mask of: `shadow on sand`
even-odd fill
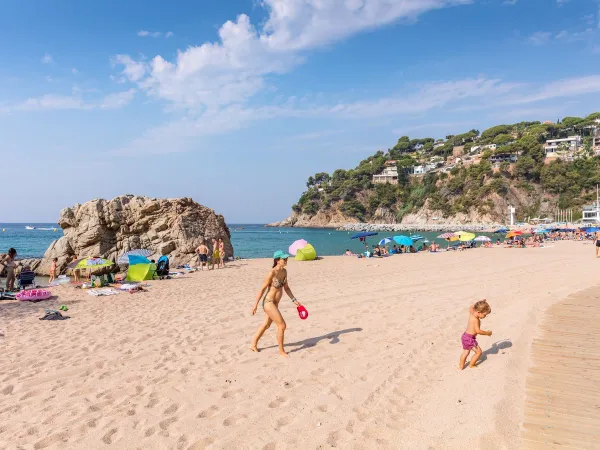
[[[488,355],[497,355],[499,351],[504,349],[511,348],[513,344],[509,339],[505,339],[497,342],[491,345],[491,347],[484,351],[483,350],[482,356],[479,358],[478,365],[487,360]]]
[[[340,342],[340,336],[344,334],[356,332],[360,332],[364,329],[360,328],[351,328],[349,329],[341,330],[333,332],[317,337],[310,338],[300,341],[293,343],[288,343],[284,344],[284,347],[299,347],[291,350],[287,353],[292,353],[316,346],[320,341],[328,339],[330,340],[329,344],[336,344]],[[275,346],[265,347],[265,349],[276,348],[276,344]]]

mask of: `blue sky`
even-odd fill
[[[128,193],[160,197],[191,197],[223,214],[229,223],[259,223],[284,219],[303,190],[309,174],[356,166],[358,161],[380,149],[392,147],[399,136],[436,137],[523,120],[551,120],[568,115],[585,115],[600,109],[600,4],[594,0],[203,0],[190,1],[106,0],[101,2],[6,0],[0,3],[0,153],[4,184],[0,201],[0,221],[55,221],[61,208],[94,198],[109,198]]]

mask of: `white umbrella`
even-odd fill
[[[488,242],[492,240],[489,237],[485,236],[479,236],[475,238],[474,241],[481,242]]]

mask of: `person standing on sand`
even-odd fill
[[[209,270],[208,262],[208,258],[209,250],[204,240],[203,240],[196,250],[197,253],[199,257],[199,261],[200,269],[202,272],[204,270],[204,266],[206,265],[206,269]]]
[[[225,253],[224,242],[222,238],[219,238],[218,243],[220,263],[219,265],[221,268],[225,268]]]
[[[599,256],[600,244],[600,231],[596,231],[595,236],[595,250],[596,258],[600,257]]]
[[[53,258],[50,268],[49,275],[50,275],[49,279],[49,283],[53,282],[56,278],[56,274],[58,258]]]
[[[458,369],[463,370],[468,356],[471,351],[474,351],[474,355],[470,362],[469,367],[471,368],[475,368],[478,360],[482,353],[482,351],[476,339],[476,335],[484,335],[491,336],[493,331],[484,331],[480,329],[480,320],[485,318],[489,314],[491,313],[491,309],[485,298],[471,306],[469,311],[470,313],[467,328],[461,339],[463,350],[459,362]]]
[[[273,256],[274,260],[272,270],[269,271],[256,298],[255,304],[250,313],[255,316],[260,301],[264,294],[263,305],[263,309],[265,313],[265,321],[258,329],[253,339],[250,349],[255,352],[259,351],[257,346],[259,341],[267,329],[275,322],[277,329],[277,339],[280,353],[282,356],[289,357],[284,348],[284,335],[286,327],[286,323],[281,314],[278,307],[283,295],[284,290],[291,300],[297,307],[302,306],[292,293],[288,283],[286,266],[289,255],[281,251],[276,251]]]
[[[74,278],[74,283],[79,283],[80,281],[80,269],[72,269],[72,271]],[[77,255],[73,255],[72,260],[72,262],[74,262],[78,260]]]
[[[6,290],[10,291],[14,290],[14,285],[16,278],[15,272],[16,266],[15,257],[16,259],[17,253],[14,248],[10,248],[7,255],[0,262],[5,268],[7,273],[6,282]]]
[[[220,257],[217,240],[216,239],[212,239],[212,269],[214,270],[216,264],[218,268],[219,266],[219,261]]]

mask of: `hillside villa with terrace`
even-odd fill
[[[547,160],[557,159],[572,160],[575,158],[574,154],[580,150],[582,146],[582,137],[578,135],[576,136],[571,136],[561,139],[555,139],[547,140],[544,149]]]

